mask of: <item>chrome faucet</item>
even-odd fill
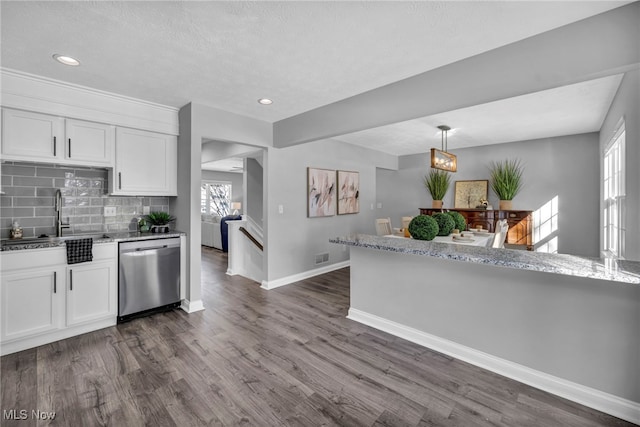
[[[55,200],[56,222],[56,237],[62,237],[62,228],[71,228],[69,223],[64,224],[62,221],[62,195],[60,189],[56,190]]]

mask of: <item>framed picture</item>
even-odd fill
[[[463,181],[455,181],[455,198],[454,207],[460,209],[474,209],[477,207],[482,205],[481,200],[487,200],[488,194],[488,180],[467,180]]]
[[[307,208],[308,217],[326,217],[335,215],[336,207],[336,170],[322,169],[307,167]]]
[[[354,214],[359,212],[359,172],[345,171],[339,171],[337,172],[338,186],[338,214]]]

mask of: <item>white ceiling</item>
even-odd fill
[[[623,5],[630,1],[503,1],[343,2],[237,2],[205,1],[194,2],[28,1],[1,1],[1,60],[4,67],[176,107],[195,102],[273,122],[553,29]],[[492,138],[515,140],[516,134],[506,135],[507,129],[522,130],[522,119],[523,115],[516,108],[528,103],[514,100],[512,104],[484,106],[467,113],[467,121],[462,110],[424,119],[426,124],[433,126],[446,119],[452,127],[464,125],[468,144],[474,139],[485,144],[489,133],[481,124],[493,124]],[[338,138],[357,143],[366,135],[383,151],[414,152],[422,141],[408,141],[408,134],[422,132],[418,124],[413,122]],[[557,106],[557,114],[548,114],[537,120],[533,114],[549,112],[531,107],[528,128],[553,128],[569,122],[575,127],[593,128],[593,118],[583,119]],[[77,57],[83,65],[74,68],[61,65],[50,59],[55,52]],[[382,144],[392,130],[409,144],[403,149],[398,142]],[[531,101],[555,105],[560,96],[542,94]],[[610,83],[597,83],[604,98],[594,99],[600,105],[611,96],[603,86],[612,87]],[[273,106],[261,106],[256,101],[263,97],[273,98]],[[491,122],[480,114],[498,114],[504,120]],[[573,124],[582,120],[590,124]]]
[[[205,170],[225,172],[239,173],[243,173],[244,163],[243,158],[235,158],[235,157],[204,163],[202,165],[202,169]]]
[[[453,129],[449,132],[448,147],[450,151],[460,148],[583,133],[599,131],[622,78],[621,74],[576,84],[471,107],[340,136],[333,139],[396,155],[405,155],[428,152],[430,148],[441,148],[441,131],[436,127],[445,124]]]

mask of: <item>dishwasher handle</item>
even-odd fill
[[[119,245],[119,253],[132,253],[156,250],[164,250],[174,248],[180,248],[180,238],[162,238],[160,239],[153,239],[138,241],[121,242]]]
[[[157,250],[166,248],[170,247],[168,245],[164,245],[162,246],[150,247],[140,248],[136,248],[135,251],[146,251]]]

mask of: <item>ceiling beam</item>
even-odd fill
[[[274,123],[273,147],[282,148],[454,110],[563,86],[628,71],[639,67],[640,61],[640,1],[622,7],[432,70]]]

